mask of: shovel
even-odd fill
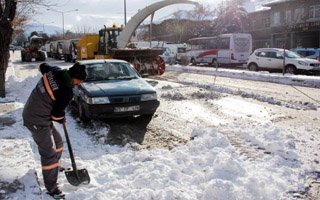
[[[64,130],[67,143],[70,156],[72,165],[72,170],[65,170],[65,174],[67,179],[70,184],[74,186],[78,186],[81,184],[89,184],[90,182],[90,177],[87,170],[85,169],[81,169],[79,170],[77,169],[73,153],[70,141],[66,127],[66,125],[67,124],[63,123],[63,128]]]

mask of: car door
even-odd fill
[[[281,52],[277,51],[268,51],[267,54],[266,62],[267,68],[274,69],[282,69],[283,67],[283,56],[282,58]]]
[[[259,68],[266,68],[268,66],[267,61],[267,53],[265,51],[261,51],[256,53],[255,61],[257,64]]]

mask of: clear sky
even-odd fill
[[[73,30],[75,26],[76,27],[90,27],[99,29],[104,26],[102,25],[111,26],[114,21],[119,25],[124,24],[124,0],[71,0],[65,1],[60,0],[56,1],[60,6],[51,8],[61,12],[56,12],[44,9],[40,12],[43,14],[39,14],[34,21],[34,23],[39,23],[45,25],[53,25],[58,27],[62,27],[62,12],[64,12],[64,25],[65,29]],[[161,0],[126,0],[127,23],[131,17],[137,13],[139,9],[141,9]],[[183,4],[178,4],[163,8],[155,13],[154,21],[160,21],[165,18],[169,15],[176,11],[181,10],[190,10],[194,8],[194,5]],[[223,0],[199,0],[195,2],[198,2],[212,8],[220,3]],[[73,10],[78,9],[78,12]]]

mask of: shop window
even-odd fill
[[[274,26],[279,26],[280,24],[280,12],[275,12],[273,15],[273,22]]]
[[[291,14],[291,10],[287,10],[285,14],[287,15],[285,16],[286,18],[285,17],[286,23],[290,24],[292,20]]]
[[[270,26],[270,18],[264,18],[263,20],[264,28],[269,28]]]
[[[309,19],[316,19],[320,18],[320,4],[316,5],[314,5],[309,7]]]
[[[294,11],[294,21],[297,22],[302,22],[304,14],[304,8],[296,8]]]
[[[258,25],[260,24],[256,21],[258,20],[253,20],[252,24],[252,28],[255,29],[259,28]]]

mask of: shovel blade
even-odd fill
[[[68,181],[71,185],[78,186],[81,184],[85,184],[85,185],[90,183],[90,177],[87,170],[85,169],[80,169],[80,170],[73,171],[75,170],[67,171],[65,171],[65,174]]]

